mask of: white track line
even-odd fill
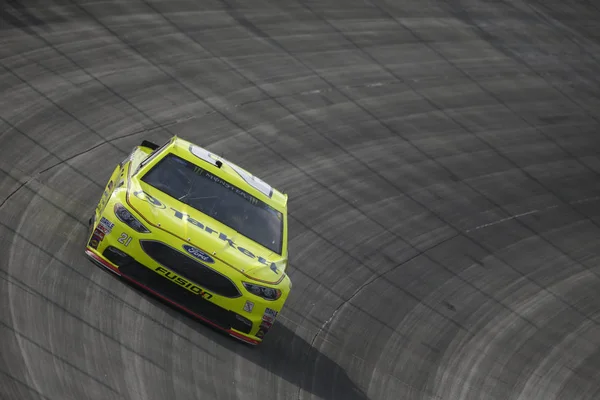
[[[511,220],[525,216],[533,214],[547,211],[559,207],[559,205],[554,205],[548,207],[541,210],[535,209],[524,213],[518,214],[500,219],[492,222],[477,226],[477,227],[466,230],[465,233],[467,233],[502,223]],[[600,196],[595,196],[597,197],[592,197],[579,200],[567,203],[570,205],[574,205],[600,200]]]

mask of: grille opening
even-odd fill
[[[127,254],[112,246],[109,246],[104,250],[103,255],[104,257],[119,267],[121,267],[129,263],[134,262],[133,258],[132,258]]]
[[[130,256],[125,254],[110,245],[103,253],[104,257],[119,266],[119,271],[126,276],[195,313],[201,315],[224,329],[234,328],[244,333],[249,334],[252,328],[252,323],[244,317],[210,302],[167,279],[139,263]]]
[[[157,262],[165,267],[199,285],[219,295],[231,298],[240,297],[241,293],[236,286],[230,279],[201,263],[189,257],[183,253],[163,243],[149,240],[140,241],[141,246],[146,253]]]

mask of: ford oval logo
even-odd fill
[[[214,259],[210,256],[204,252],[194,247],[188,245],[184,245],[183,247],[188,253],[194,257],[199,259],[207,263],[214,263]]]

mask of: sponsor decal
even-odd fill
[[[93,236],[97,238],[98,240],[102,241],[104,239],[105,233],[100,230],[97,228],[96,228],[93,233]]]
[[[113,223],[104,217],[102,217],[97,228],[98,229],[103,232],[103,233],[108,234],[111,232],[114,227],[114,223]]]
[[[207,150],[201,147],[194,145],[190,145],[190,152],[199,158],[213,165],[217,165],[218,161],[227,163],[231,168],[235,170],[242,179],[251,186],[265,195],[269,197],[272,197],[273,190],[271,186],[257,177],[251,174],[240,167],[215,155]],[[220,178],[216,177],[215,178],[220,180]]]
[[[248,257],[252,259],[255,259],[266,266],[269,266],[271,270],[278,274],[278,269],[274,262],[270,262],[261,256],[257,256],[245,248],[239,246],[225,234],[217,231],[206,225],[201,222],[197,221],[188,215],[171,207],[169,208],[174,212],[174,216],[179,219],[184,220],[190,224],[211,234],[215,234],[221,240],[227,243],[232,247]],[[137,191],[132,193],[137,197],[160,209],[164,209],[167,207],[158,200],[154,198],[150,195],[143,191]],[[195,256],[195,254],[189,253],[188,249],[184,247],[189,254]],[[211,257],[204,253],[209,259],[214,261]],[[195,249],[202,253],[199,249]]]
[[[261,323],[260,328],[266,332],[272,327],[272,323],[264,320]]]
[[[166,206],[156,199],[147,193],[141,190],[140,191],[136,191],[132,193],[140,199],[145,201],[157,208],[164,209],[166,208]]]
[[[126,247],[129,245],[132,240],[132,237],[123,232],[117,240],[118,242],[122,244]]]
[[[275,318],[277,316],[278,312],[270,308],[266,308],[265,313],[265,315],[269,316],[273,318]]]
[[[272,324],[274,321],[277,315],[277,311],[274,310],[269,308],[266,308],[262,319]]]
[[[257,256],[248,250],[244,248],[239,246],[231,239],[225,234],[217,231],[207,226],[200,222],[195,220],[188,215],[175,209],[171,207],[170,209],[174,212],[175,217],[186,221],[192,225],[209,233],[214,234],[221,240],[227,243],[232,247],[240,252],[250,258],[255,259],[266,266],[269,266],[273,271],[277,270],[275,263],[267,261],[266,259],[261,256]]]
[[[206,299],[209,299],[213,297],[213,295],[207,292],[192,282],[161,266],[159,266],[154,269],[154,271],[173,282],[189,291]]]
[[[245,312],[251,313],[253,309],[254,305],[254,303],[250,301],[246,301],[243,308]]]
[[[104,239],[105,233],[97,227],[93,232],[92,236],[89,242],[89,246],[94,249],[97,249],[101,241]]]
[[[256,335],[257,337],[262,339],[267,332],[271,329],[275,319],[277,315],[277,311],[269,308],[266,308],[264,313],[262,319],[259,329]]]
[[[219,184],[232,191],[252,204],[258,204],[258,199],[239,189],[226,181],[215,175],[214,175],[207,171],[197,168],[201,171],[196,171],[197,174],[202,174],[206,178],[218,184]]]
[[[186,252],[194,257],[199,259],[204,262],[209,263],[214,263],[214,259],[210,256],[201,250],[189,245],[183,245],[183,247],[186,251]]]
[[[100,241],[95,237],[92,237],[90,240],[89,245],[91,248],[96,249],[98,248],[99,244]]]

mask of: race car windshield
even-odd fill
[[[250,239],[275,252],[281,254],[283,223],[282,213],[272,208],[264,202],[217,176],[205,170],[200,167],[173,154],[168,154],[143,176],[142,181],[199,211],[217,220]]]

